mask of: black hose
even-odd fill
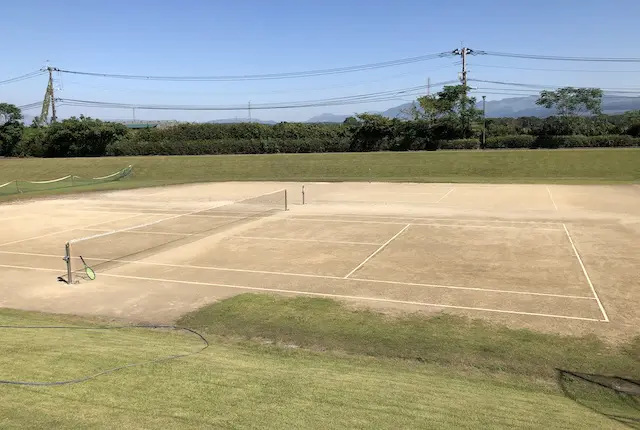
[[[150,364],[158,363],[199,354],[209,347],[209,343],[203,335],[189,328],[175,326],[173,325],[129,325],[125,326],[104,326],[100,327],[66,326],[0,326],[0,329],[52,329],[85,330],[104,330],[127,329],[137,328],[154,329],[165,329],[180,330],[188,332],[197,336],[201,339],[204,345],[202,348],[194,352],[163,357],[158,359],[137,363],[132,363],[101,371],[95,374],[75,379],[62,381],[44,382],[39,382],[0,380],[0,384],[31,386],[54,386],[74,384],[85,382],[89,380],[127,368],[140,366]]]

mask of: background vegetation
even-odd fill
[[[413,109],[406,112],[406,119],[391,119],[375,114],[362,114],[348,118],[342,124],[288,123],[269,125],[252,123],[222,124],[211,123],[181,124],[169,127],[132,130],[121,124],[106,122],[81,116],[42,126],[35,123],[28,127],[23,126],[21,112],[14,105],[0,104],[0,157],[62,157],[160,155],[246,154],[411,151],[447,149],[562,148],[591,147],[640,147],[640,110],[617,115],[601,115],[600,110],[602,92],[597,89],[565,88],[541,93],[538,104],[555,109],[557,115],[546,118],[528,117],[483,119],[482,112],[476,108],[476,100],[468,96],[467,86],[447,86],[438,94],[418,98]]]

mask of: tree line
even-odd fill
[[[179,155],[389,151],[405,151],[451,149],[552,148],[575,147],[617,147],[640,146],[640,110],[617,115],[603,115],[600,110],[602,90],[568,87],[553,91],[542,91],[537,101],[538,105],[556,109],[557,115],[544,118],[532,117],[510,118],[484,118],[481,110],[476,107],[476,99],[469,96],[469,88],[459,85],[445,87],[438,93],[418,98],[412,108],[405,112],[407,119],[391,119],[375,114],[360,114],[348,118],[341,124],[280,123],[275,125],[249,123],[227,124],[180,124],[164,128],[130,129],[124,125],[81,116],[42,126],[35,122],[30,126],[24,126],[22,112],[14,105],[0,103],[0,156],[31,157],[68,157],[134,155]]]

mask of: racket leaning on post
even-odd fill
[[[82,256],[80,256],[80,258],[84,266],[84,270],[90,280],[95,280],[96,278],[96,274],[94,270],[89,266],[87,264]]]

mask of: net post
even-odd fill
[[[22,191],[20,189],[18,182],[18,181],[16,178],[15,185],[16,183],[16,188],[18,193],[22,193]]]
[[[67,276],[68,284],[72,284],[73,281],[72,276],[72,272],[70,244],[68,241],[65,245],[65,255],[64,259],[66,263],[67,269]]]
[[[285,189],[284,192],[284,201],[285,211],[289,210],[288,209],[288,198],[287,189]]]
[[[305,187],[306,186],[302,185],[302,205],[306,204],[305,203]]]

